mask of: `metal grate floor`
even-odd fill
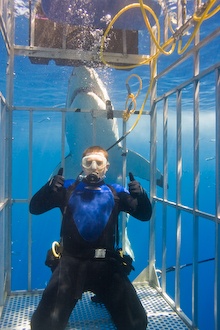
[[[149,321],[148,330],[158,329],[169,330],[182,330],[189,329],[156,290],[148,286],[140,285],[135,285],[139,297],[143,305],[147,312]],[[96,329],[100,330],[117,329],[112,322],[110,316],[104,306],[105,305],[93,303],[91,300],[92,293],[88,292],[83,295],[83,299],[79,301],[70,317],[68,326],[65,330],[92,330]],[[30,318],[38,303],[41,297],[41,293],[25,293],[12,295],[7,298],[0,322],[0,329],[5,330],[30,330]]]

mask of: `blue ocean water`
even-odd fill
[[[28,228],[32,231],[33,236],[32,245],[32,288],[43,288],[49,279],[50,271],[44,265],[45,255],[54,239],[58,239],[61,218],[59,212],[55,210],[43,215],[33,217],[33,224],[29,227],[28,209],[27,205],[22,203],[13,205],[12,242],[12,290],[27,289],[28,274],[27,270]],[[32,65],[28,58],[15,57],[14,88],[14,106],[45,107],[65,107],[69,76],[72,71],[72,67],[57,67],[53,61],[46,65]],[[214,213],[215,207],[215,97],[213,74],[202,80],[200,95],[202,109],[200,115],[200,185],[199,204],[202,211],[209,213]],[[42,111],[33,115],[33,192],[37,191],[48,179],[51,173],[61,159],[61,113]],[[13,199],[20,199],[26,198],[28,194],[28,174],[30,157],[29,150],[29,113],[21,110],[13,112],[13,183]],[[192,127],[193,118],[192,87],[188,86],[183,92],[182,137],[183,163],[183,176],[181,189],[182,195],[182,203],[187,206],[192,207],[193,199],[193,155],[192,144],[193,140]],[[200,265],[199,290],[199,317],[200,321],[199,328],[206,330],[214,329],[214,307],[213,302],[214,262],[208,262]],[[135,278],[148,263],[149,223],[142,223],[130,218],[128,229],[129,236],[135,253],[135,272],[131,274],[131,279]],[[98,71],[108,90],[110,97],[115,109],[123,109],[127,93],[125,81],[130,72],[106,68]],[[176,125],[175,98],[169,102],[169,115],[168,158],[169,168],[168,179],[169,185],[168,196],[170,200],[176,201]],[[150,129],[148,116],[142,116],[137,128],[127,137],[127,147],[140,153],[149,160],[150,156]],[[214,223],[200,219],[199,224],[199,261],[214,257],[214,247],[215,227]],[[193,229],[192,218],[187,214],[183,214],[181,264],[192,263],[193,237]],[[170,74],[165,79],[158,83],[158,95],[182,83],[193,68],[190,60],[177,71]],[[187,267],[181,270],[181,305],[185,313],[191,318],[191,285],[192,267]],[[167,252],[168,266],[175,265],[175,246],[176,224],[174,220],[176,216],[174,209],[168,209]],[[214,42],[202,52],[201,70],[219,61],[220,43]],[[16,17],[16,28],[15,32],[16,44],[28,44],[28,19],[23,15]],[[156,234],[156,268],[161,269],[162,247],[161,237],[162,219],[162,208],[157,205]],[[157,167],[162,171],[163,166],[162,133],[162,106],[158,104]],[[142,104],[149,82],[149,67],[135,68],[132,72],[140,74],[143,80],[143,90],[138,101],[138,107]],[[2,39],[0,39],[1,53],[0,70],[4,73],[0,77],[0,90],[4,96],[6,89],[5,83],[6,57]],[[202,33],[207,34],[219,25],[219,14],[204,23]],[[158,66],[160,70],[174,61],[179,56],[175,53],[169,57],[163,56],[159,57]],[[174,298],[174,272],[169,272],[167,276],[169,294]],[[143,32],[141,47],[145,50],[145,37]],[[149,191],[149,182],[142,182],[145,188]],[[132,85],[132,91],[138,87],[135,81]],[[128,124],[129,128],[135,119],[131,118]],[[162,196],[162,190],[158,187],[158,195]],[[70,151],[66,145],[66,155]],[[148,101],[146,108],[150,107]]]

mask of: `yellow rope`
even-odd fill
[[[156,67],[156,62],[158,58],[161,54],[167,55],[171,55],[174,51],[177,43],[177,36],[171,36],[163,45],[160,45],[160,34],[161,34],[159,21],[155,13],[152,8],[143,3],[143,0],[139,0],[139,3],[134,3],[124,7],[117,13],[109,24],[103,36],[101,41],[100,54],[101,61],[107,66],[117,69],[132,69],[139,66],[143,65],[152,64],[152,69],[150,83],[143,103],[138,113],[138,116],[135,122],[132,126],[124,135],[124,137],[128,135],[136,126],[140,119],[144,109],[146,103],[153,85]],[[121,66],[117,65],[113,65],[106,62],[104,58],[104,45],[106,38],[117,19],[124,13],[129,10],[134,8],[140,8],[145,24],[156,47],[156,53],[148,58],[134,65]],[[192,17],[197,24],[195,25],[194,30],[191,36],[184,47],[182,49],[182,41],[181,36],[178,36],[178,48],[177,50],[179,55],[183,54],[187,50],[199,29],[203,21],[215,15],[220,9],[220,5],[218,6],[211,12],[210,11],[216,2],[216,0],[210,0],[205,9],[200,17],[199,17],[194,13]],[[132,76],[136,76],[139,81],[139,89],[136,95],[129,92],[125,104],[125,110],[123,113],[123,120],[126,121],[129,119],[131,114],[135,112],[136,108],[136,100],[142,88],[142,82],[141,78],[137,75],[132,74],[127,78],[126,85]],[[157,38],[155,35],[147,16],[146,11],[150,13],[153,17],[157,28]],[[168,22],[171,32],[175,35],[175,33],[171,25],[170,16]],[[128,102],[133,105],[133,109],[128,109]],[[171,46],[169,51],[165,50]]]
[[[138,63],[139,64],[123,66],[111,65],[105,61],[103,54],[104,50],[104,44],[107,36],[110,30],[114,24],[117,19],[125,12],[133,8],[139,8],[141,4],[135,3],[124,7],[117,13],[109,24],[103,36],[102,35],[100,50],[100,57],[102,61],[105,65],[110,66],[113,68],[118,69],[131,69],[141,65],[149,63],[152,60],[144,60]],[[156,15],[152,9],[148,6],[144,4],[144,8],[150,12],[154,18],[157,26],[158,30],[160,30],[159,22]]]
[[[140,77],[136,74],[131,74],[126,80],[126,85],[128,89],[128,95],[126,99],[125,106],[125,110],[123,113],[123,120],[126,121],[130,118],[130,115],[134,113],[136,109],[136,99],[139,95],[142,88],[142,81]],[[133,77],[137,78],[139,82],[139,86],[138,90],[136,94],[130,93],[129,80]],[[128,107],[129,100],[130,102],[130,106],[132,103],[133,107],[131,109],[129,105]]]
[[[178,54],[181,55],[185,52],[191,43],[199,29],[204,20],[207,19],[208,16],[207,15],[208,12],[213,6],[216,1],[217,0],[211,0],[207,6],[203,13],[200,17],[197,17],[194,13],[193,18],[194,20],[198,22],[195,27],[194,31],[188,41],[185,46],[181,49],[182,45],[182,41],[180,38],[178,45]]]

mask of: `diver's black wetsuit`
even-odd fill
[[[151,205],[146,193],[142,192],[137,198],[133,198],[122,186],[114,184],[112,190],[102,181],[98,186],[89,187],[83,180],[76,186],[70,197],[67,208],[65,210],[67,188],[73,181],[67,180],[59,191],[51,191],[49,183],[42,187],[33,197],[30,204],[30,212],[34,214],[40,214],[56,207],[60,208],[63,215],[62,232],[64,251],[59,263],[52,276],[45,290],[41,301],[31,320],[31,330],[61,330],[65,329],[70,315],[77,301],[85,291],[92,291],[99,297],[109,311],[118,330],[145,330],[147,325],[147,316],[131,283],[119,263],[113,258],[107,254],[106,258],[95,258],[97,249],[106,249],[114,252],[115,236],[119,211],[127,212],[139,220],[146,221],[151,218]]]

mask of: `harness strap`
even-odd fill
[[[70,253],[64,250],[63,253],[64,256],[70,256],[75,258],[84,259],[104,259],[112,257],[115,253],[115,251],[108,250],[103,248],[94,249],[90,248],[92,249],[82,249],[81,251],[73,253]]]
[[[71,184],[67,189],[65,199],[65,204],[62,218],[64,217],[66,213],[67,208],[69,200],[71,196],[71,195],[75,189],[78,184],[79,184],[80,181],[77,177],[76,181]],[[62,238],[63,234],[62,236],[63,229],[63,218],[62,220],[62,222],[60,232],[60,237],[61,239],[60,240],[62,244]]]
[[[116,247],[118,250],[119,246],[119,236],[120,238],[119,232],[119,228],[118,219],[116,223],[115,234],[115,239]],[[120,199],[119,198],[116,191],[112,186],[107,184],[107,185],[111,191],[113,195],[115,202],[118,203],[116,202]]]
[[[84,260],[89,260],[93,259],[100,260],[110,260],[119,262],[119,264],[123,266],[124,270],[129,274],[131,270],[135,270],[132,264],[132,258],[128,255],[124,255],[122,249],[112,250],[100,248],[99,248],[97,249],[87,249],[73,254],[69,253],[64,250],[62,254],[64,255],[62,256],[68,256],[79,259]]]

